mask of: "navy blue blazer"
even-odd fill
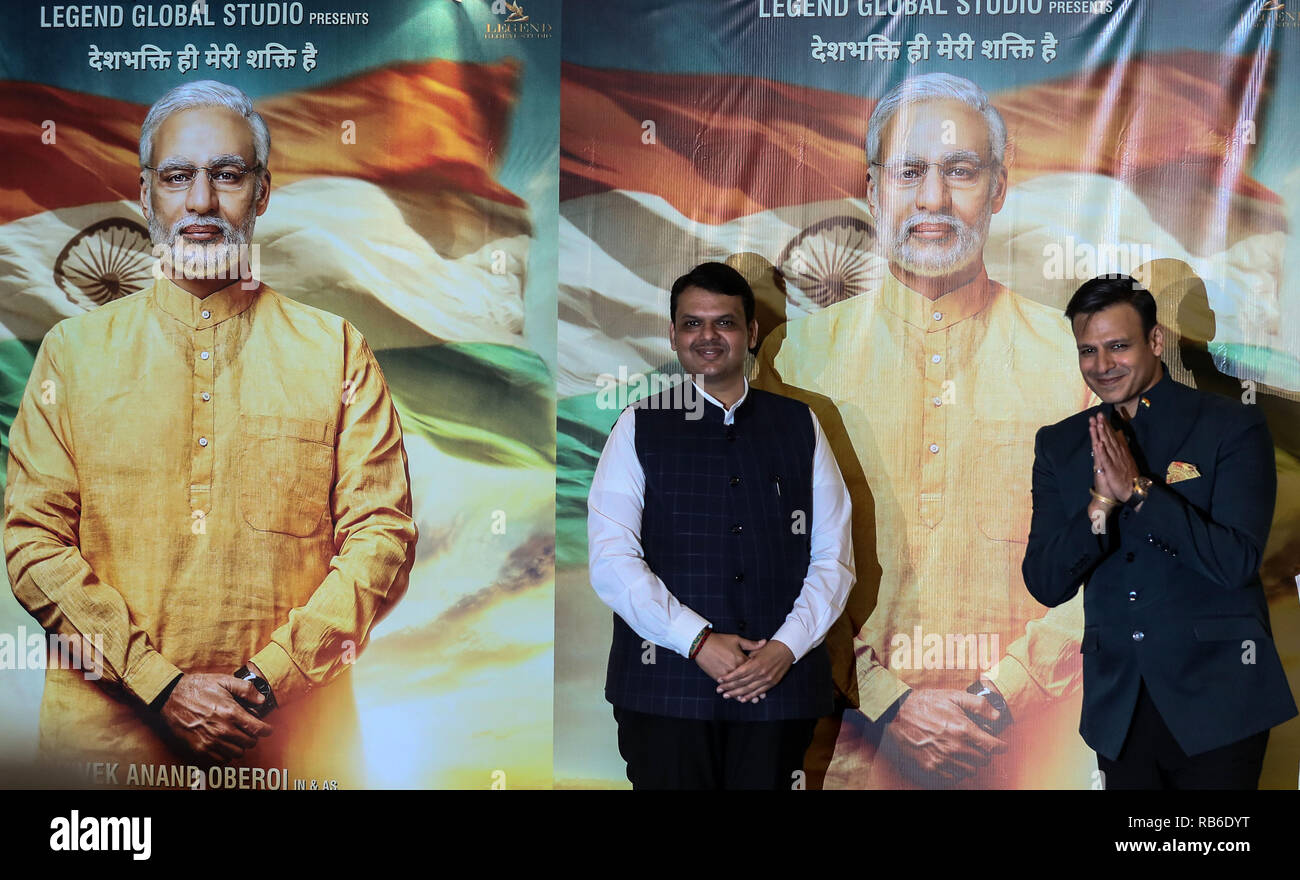
[[[1030,593],[1047,607],[1062,604],[1084,588],[1083,703],[1080,732],[1089,746],[1110,760],[1119,759],[1142,681],[1179,746],[1190,756],[1226,745],[1290,719],[1298,713],[1272,638],[1266,601],[1258,572],[1274,509],[1277,488],[1273,446],[1266,422],[1257,408],[1177,384],[1167,371],[1143,397],[1131,422],[1125,424],[1107,403],[1037,431],[1032,485],[1033,515],[1022,572]],[[1110,516],[1103,534],[1096,534],[1087,511],[1093,477],[1088,418],[1099,410],[1125,431],[1140,472],[1155,481],[1139,512],[1128,506]]]

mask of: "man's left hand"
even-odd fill
[[[766,692],[780,682],[795,660],[793,653],[784,643],[776,640],[764,640],[753,641],[741,638],[740,647],[748,653],[748,659],[734,670],[720,678],[717,690],[724,698],[755,703],[765,697]]]

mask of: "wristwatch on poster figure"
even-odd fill
[[[250,682],[264,696],[265,701],[259,705],[238,700],[250,713],[259,718],[264,718],[277,707],[277,705],[268,682],[258,675],[252,672],[244,664],[233,674],[238,678]]]
[[[994,689],[977,681],[966,689],[968,693],[984,698],[999,714],[996,720],[991,721],[977,714],[967,713],[974,722],[992,736],[999,736],[1012,722],[1012,718],[1006,703],[1002,696]]]

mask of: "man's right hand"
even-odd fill
[[[747,660],[749,656],[740,648],[741,637],[735,634],[719,633],[714,632],[706,639],[694,658],[699,667],[715,682]]]
[[[230,675],[215,673],[187,673],[178,682],[163,706],[160,714],[170,730],[195,753],[219,762],[236,759],[256,744],[257,738],[269,736],[274,728],[247,711],[236,698],[252,704],[260,704],[265,699],[251,683]]]
[[[879,753],[903,770],[917,770],[930,778],[954,783],[974,774],[991,760],[992,755],[1006,751],[1006,743],[981,729],[970,717],[968,712],[994,721],[998,714],[985,699],[961,690],[929,689],[912,691],[900,707],[896,716],[884,729]]]

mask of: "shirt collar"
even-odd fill
[[[909,324],[929,332],[943,330],[980,312],[990,300],[992,286],[982,265],[979,274],[969,282],[933,301],[907,286],[895,277],[892,272],[887,272],[880,290],[880,302],[889,310]]]
[[[168,277],[160,277],[156,281],[151,294],[152,302],[179,321],[196,330],[209,328],[241,313],[251,306],[261,291],[261,283],[256,281],[251,289],[246,289],[242,281],[236,281],[202,299],[179,287]]]
[[[724,414],[723,425],[731,425],[734,421],[735,412],[743,402],[747,399],[749,388],[749,384],[747,378],[742,377],[744,382],[745,389],[741,396],[730,408],[726,407],[717,399],[711,395],[692,380],[692,382],[701,396],[711,403],[721,408]]]

